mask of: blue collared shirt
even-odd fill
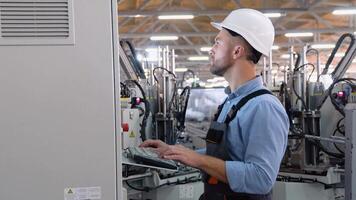
[[[271,190],[275,182],[279,169],[280,163],[286,150],[289,125],[289,120],[284,108],[277,97],[267,94],[253,98],[247,102],[240,110],[234,119],[230,122],[227,133],[227,148],[232,161],[226,161],[225,166],[228,183],[233,191],[242,193],[259,194],[266,194]],[[243,97],[255,91],[262,89],[266,89],[263,85],[262,78],[258,76],[254,79],[247,82],[238,88],[228,96],[218,120],[219,122],[223,122],[227,114],[233,105],[237,104]]]

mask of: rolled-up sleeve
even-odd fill
[[[202,149],[197,149],[196,151],[197,153],[205,155],[206,153],[206,148],[200,148]]]
[[[266,194],[271,190],[275,182],[279,169],[280,163],[283,157],[286,148],[289,125],[288,117],[285,112],[283,107],[274,102],[268,101],[263,101],[255,105],[248,112],[244,112],[243,117],[237,121],[231,121],[239,124],[238,126],[243,134],[243,138],[246,150],[241,161],[226,161],[225,165],[228,181],[230,186],[233,191],[254,194]]]

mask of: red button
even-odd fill
[[[129,130],[129,124],[127,123],[122,123],[122,128],[124,132],[128,132]]]

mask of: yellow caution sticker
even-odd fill
[[[72,188],[74,187],[66,188],[64,190],[64,200],[100,200],[102,195],[101,194],[101,188],[100,186],[98,187],[82,187]]]
[[[129,135],[130,138],[134,138],[135,136],[135,134],[132,130]]]

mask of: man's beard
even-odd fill
[[[220,76],[224,76],[225,72],[226,72],[230,65],[226,63],[222,64],[218,66],[216,63],[212,63],[211,67],[210,68],[210,72],[215,75]]]

